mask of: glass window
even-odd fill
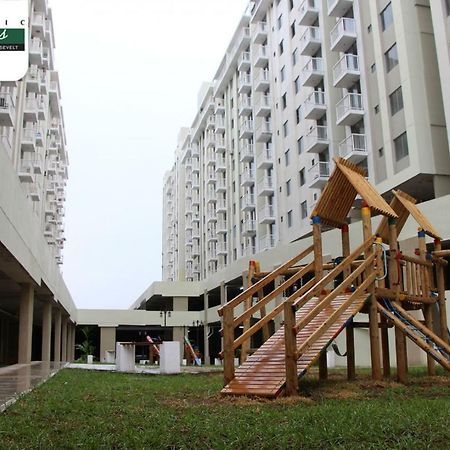
[[[282,14],[278,17],[277,21],[277,25],[278,29],[281,29],[282,25]]]
[[[398,57],[398,53],[396,44],[394,44],[385,54],[386,67],[386,71],[389,72],[396,66],[398,65],[399,61]]]
[[[288,150],[290,149],[286,150],[285,155],[285,165],[288,166],[290,162],[290,150]]]
[[[302,219],[308,218],[307,217],[308,213],[307,208],[307,202],[306,200],[302,202],[300,206],[301,218]]]
[[[298,154],[301,154],[302,153],[304,148],[303,147],[303,136],[299,138],[297,142],[298,152]]]
[[[296,32],[296,27],[295,20],[291,25],[291,38],[293,38],[295,36]]]
[[[291,180],[289,179],[286,183],[286,196],[290,196],[291,192]]]
[[[281,42],[279,44],[279,53],[280,55],[283,54],[284,48],[283,40],[281,40]]]
[[[395,140],[394,138],[395,154],[396,161],[399,161],[409,155],[407,136],[406,132],[398,136]]]
[[[301,106],[299,106],[296,110],[296,122],[298,125],[301,119]]]
[[[392,6],[390,2],[381,13],[380,15],[381,19],[381,23],[382,31],[386,30],[387,27],[392,24],[393,20],[393,17]]]
[[[280,79],[282,83],[285,79],[285,67],[284,65],[281,69],[280,74]]]
[[[281,101],[282,99],[282,109],[285,109],[287,105],[287,95],[285,92],[282,96]]]
[[[403,108],[403,105],[402,88],[400,87],[394,91],[389,97],[390,101],[391,115],[394,115]]]
[[[299,172],[299,182],[300,186],[303,186],[305,183],[305,170],[303,167]]]
[[[285,123],[284,121],[283,128],[283,136],[286,137],[288,136],[288,121],[286,121]]]
[[[296,95],[299,92],[300,88],[300,77],[298,76],[295,80],[294,85]]]
[[[447,15],[448,16],[450,16],[450,0],[445,0]]]
[[[288,227],[292,227],[292,210],[290,210],[289,212],[288,210],[287,217],[287,221]]]
[[[292,55],[292,59],[294,67],[297,63],[298,61],[298,50],[297,48],[293,51]]]

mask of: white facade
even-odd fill
[[[423,202],[450,193],[450,163],[448,139],[450,108],[445,80],[450,76],[449,37],[449,21],[444,0],[433,11],[427,1],[380,0],[368,2],[360,0],[280,0],[273,2],[263,0],[250,3],[239,24],[213,81],[203,86],[199,96],[199,107],[191,128],[181,130],[173,169],[166,175],[164,193],[163,281],[194,281],[206,279],[235,261],[301,238],[310,232],[309,218],[320,193],[333,169],[333,157],[342,157],[368,169],[369,177],[381,193],[389,195],[391,188],[400,187]]]

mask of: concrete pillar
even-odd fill
[[[76,325],[74,324],[72,325],[71,340],[71,361],[74,361],[75,359],[75,343]]]
[[[203,318],[204,325],[203,329],[204,337],[204,364],[206,365],[210,365],[211,363],[209,351],[208,325],[208,292],[209,291],[205,290],[204,295],[204,320]]]
[[[60,363],[61,359],[61,324],[62,320],[61,311],[58,307],[55,312],[54,339],[54,362]]]
[[[20,309],[19,316],[19,330],[18,353],[18,360],[19,364],[28,364],[31,362],[32,344],[33,319],[34,301],[34,290],[31,284],[21,285]]]
[[[116,345],[116,327],[100,327],[100,362],[106,362],[106,351],[115,351]]]
[[[61,342],[61,359],[62,363],[67,361],[67,331],[68,321],[67,317],[63,317],[62,320]]]
[[[51,341],[52,319],[52,305],[49,300],[43,304],[42,319],[42,351],[41,360],[44,362],[50,362],[51,358],[50,354],[51,350]]]
[[[184,327],[179,327],[175,326],[174,328],[173,326],[173,341],[178,341],[180,344],[180,363],[183,358],[184,352]]]
[[[225,305],[227,303],[228,295],[228,288],[227,290],[228,287],[226,286],[224,281],[223,280],[220,284],[220,298],[221,306]],[[223,334],[221,337],[221,351],[225,350],[224,349],[224,343]],[[222,325],[223,327],[223,321],[221,321]]]
[[[73,326],[71,322],[68,323],[67,332],[67,344],[66,357],[68,362],[71,362],[73,358],[72,357],[72,345],[71,347],[72,342],[72,338]]]

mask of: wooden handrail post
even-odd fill
[[[426,245],[426,237],[425,231],[421,228],[419,228],[418,233],[418,237],[419,253],[420,259],[426,261],[426,256],[427,252]],[[426,326],[434,333],[433,314],[433,305],[427,304],[423,306],[423,310]],[[422,273],[422,296],[426,298],[430,296],[430,287],[428,278],[427,267],[421,267],[420,270]],[[436,374],[436,368],[434,359],[427,353],[427,359],[428,375],[432,376]]]
[[[353,319],[348,321],[346,328],[346,338],[347,360],[347,376],[348,380],[354,380],[356,376],[355,346],[354,339],[354,334]],[[348,224],[344,224],[341,228],[341,233],[342,255],[344,259],[350,255],[350,247],[349,228]],[[343,279],[347,278],[351,272],[351,265],[349,265],[347,269],[346,267],[343,272]]]
[[[389,218],[388,222],[389,226],[389,239],[390,255],[388,268],[389,280],[389,286],[391,291],[398,293],[400,289],[400,282],[398,270],[397,254],[398,250],[397,237],[397,220],[393,218]],[[398,327],[395,327],[396,365],[397,363],[397,380],[402,383],[407,382],[407,356],[406,337]]]
[[[245,291],[252,285],[253,268],[250,264],[249,271],[242,272],[243,291]],[[242,344],[240,356],[240,364],[242,364],[246,361],[250,347],[250,340],[248,340]],[[244,311],[248,310],[252,305],[252,296],[244,300]],[[243,322],[243,334],[250,328],[250,317]]]
[[[222,318],[223,322],[223,353],[224,357],[223,361],[224,373],[224,385],[226,385],[233,379],[235,375],[234,360],[234,352],[233,348],[234,340],[233,313],[233,308],[223,308],[223,314]]]
[[[442,264],[436,264],[436,275],[438,295],[439,308],[440,328],[440,336],[444,342],[450,344],[450,340],[448,334],[448,328],[446,308],[445,287],[444,268]],[[440,239],[435,239],[434,243],[434,247],[435,251],[441,251],[442,247]]]
[[[286,381],[286,396],[293,396],[298,395],[298,391],[299,387],[298,382],[298,378],[296,354],[296,336],[294,330],[296,320],[295,317],[295,309],[293,306],[293,301],[286,300],[284,304],[284,321],[285,343],[285,359]]]
[[[314,262],[315,278],[317,282],[323,278],[323,258],[322,245],[321,224],[321,220],[320,216],[313,216],[312,219],[313,236],[314,256]],[[319,379],[328,379],[327,356],[327,352],[325,351],[320,354],[319,361]],[[318,295],[320,299],[320,292]]]
[[[377,300],[374,294],[375,290],[374,282],[368,287],[368,292],[372,294],[369,307],[369,324],[370,344],[372,373],[372,379],[377,380],[381,380],[382,377],[381,372],[380,349],[379,338],[378,311],[376,304]],[[364,240],[368,239],[372,234],[371,211],[367,204],[364,201],[361,209],[363,228],[363,234]],[[373,254],[373,250],[370,246],[365,252],[365,259],[369,258]],[[365,273],[366,280],[374,269],[373,267],[367,269]]]

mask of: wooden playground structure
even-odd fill
[[[299,380],[314,363],[319,362],[319,378],[327,378],[326,349],[340,333],[345,330],[347,349],[347,375],[350,380],[355,378],[355,361],[354,316],[359,313],[367,313],[369,333],[372,379],[378,380],[391,375],[388,328],[395,328],[395,346],[398,382],[407,381],[408,366],[406,344],[406,336],[427,353],[428,375],[435,375],[435,362],[450,371],[450,350],[446,311],[444,270],[450,250],[442,250],[440,236],[416,205],[415,199],[400,191],[393,191],[393,200],[388,204],[367,180],[364,170],[340,158],[312,214],[312,245],[271,272],[260,272],[258,262],[250,262],[247,285],[243,292],[219,309],[222,320],[224,379],[222,394],[276,397],[283,394],[288,396],[298,394]],[[324,263],[322,248],[322,225],[341,229],[342,254],[334,263]],[[399,251],[397,238],[410,215],[419,227],[416,255],[405,255]],[[363,242],[351,252],[348,222],[348,216],[358,195],[360,200]],[[283,325],[270,336],[269,324],[277,318]],[[374,234],[372,228],[372,216],[382,214],[382,220]],[[434,239],[434,251],[427,251],[426,234]],[[257,334],[262,337],[263,344],[257,348],[251,348]],[[240,367],[234,368],[235,352],[240,349]],[[422,310],[424,321],[417,319],[411,310]],[[277,304],[269,313],[266,306],[273,301]]]

